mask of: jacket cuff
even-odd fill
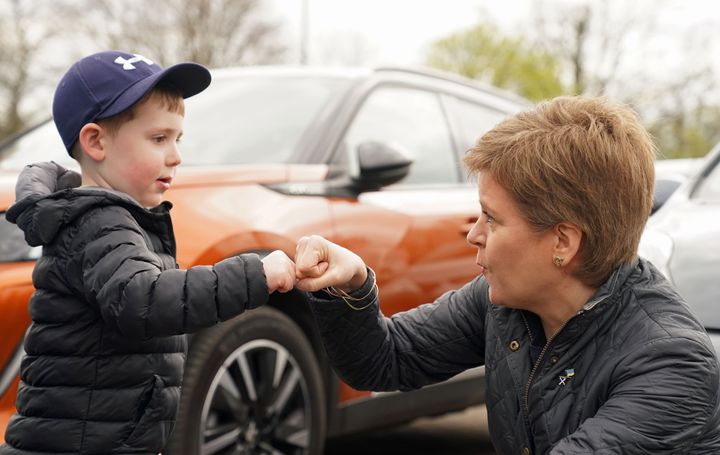
[[[377,298],[376,277],[374,272],[371,268],[367,267],[367,276],[366,280],[361,287],[347,294],[353,299],[359,299],[349,302],[355,307],[362,307],[367,305]],[[330,294],[324,290],[320,290],[307,294],[312,303],[316,302],[321,304],[330,302],[335,303],[348,303],[343,299]]]
[[[248,291],[248,309],[256,308],[267,303],[269,297],[267,285],[267,281],[264,270],[263,264],[259,255],[251,253],[241,255],[244,262],[248,283],[247,287]]]

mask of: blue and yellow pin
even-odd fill
[[[563,375],[559,376],[559,384],[557,385],[563,386],[565,385],[567,380],[570,378],[574,377],[575,375],[574,369],[566,369],[565,371],[565,375]]]

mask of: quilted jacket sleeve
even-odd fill
[[[82,276],[81,286],[87,300],[97,305],[104,320],[128,337],[144,339],[190,332],[213,325],[266,302],[268,298],[266,281],[261,261],[257,255],[241,255],[226,259],[211,266],[199,266],[184,270],[174,269],[164,270],[159,257],[149,250],[139,227],[129,214],[116,206],[97,210],[82,229],[86,242],[78,260]]]
[[[446,293],[433,303],[422,305],[406,312],[396,314],[389,318],[383,316],[379,309],[376,292],[371,293],[372,302],[355,302],[359,306],[370,305],[361,311],[351,309],[343,300],[324,300],[319,293],[310,296],[311,307],[333,366],[343,380],[354,388],[362,390],[410,390],[441,381],[470,368],[482,365],[484,361],[484,331],[486,304],[482,296],[487,295],[486,282],[480,277],[459,290]],[[354,295],[363,295],[370,292],[372,280],[372,274],[362,289],[356,291]]]
[[[579,429],[557,443],[550,452],[551,455],[608,454],[662,454],[715,453],[715,450],[701,451],[697,444],[698,436],[707,434],[706,427],[717,423],[718,377],[718,365],[707,343],[702,343],[691,336],[687,338],[669,337],[652,341],[634,350],[618,363],[615,373],[614,386],[609,399],[592,418],[585,420]]]

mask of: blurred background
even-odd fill
[[[495,84],[534,101],[563,94],[603,94],[633,105],[656,139],[662,158],[702,157],[720,138],[720,103],[719,82],[720,4],[709,0],[584,1],[580,0],[423,0],[193,0],[0,0],[0,141],[49,116],[52,93],[59,77],[79,57],[99,50],[119,49],[140,53],[165,65],[188,59],[214,67],[250,65],[385,66],[429,66]]]

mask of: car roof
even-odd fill
[[[475,92],[482,92],[495,98],[504,100],[517,107],[517,105],[532,106],[529,101],[512,92],[498,88],[482,81],[470,79],[456,74],[426,67],[384,66],[374,68],[364,67],[345,67],[301,66],[293,65],[275,66],[261,66],[235,67],[212,69],[213,77],[221,80],[246,75],[280,77],[284,76],[293,77],[304,76],[317,77],[322,76],[353,80],[366,80],[375,79],[396,81],[398,80],[417,81],[421,80],[427,83],[457,88],[458,84]]]
[[[213,69],[211,71],[213,77],[226,78],[230,78],[242,75],[275,76],[324,76],[350,79],[367,77],[372,74],[372,70],[368,68],[340,67],[293,66],[248,66],[246,67],[232,67]]]
[[[462,85],[469,88],[482,91],[488,94],[517,103],[531,106],[529,101],[510,91],[502,89],[482,81],[465,77],[457,74],[426,67],[395,67],[389,66],[387,67],[379,67],[374,70],[376,74],[393,73],[393,72],[408,75],[416,75],[437,80],[438,81],[449,82]]]

